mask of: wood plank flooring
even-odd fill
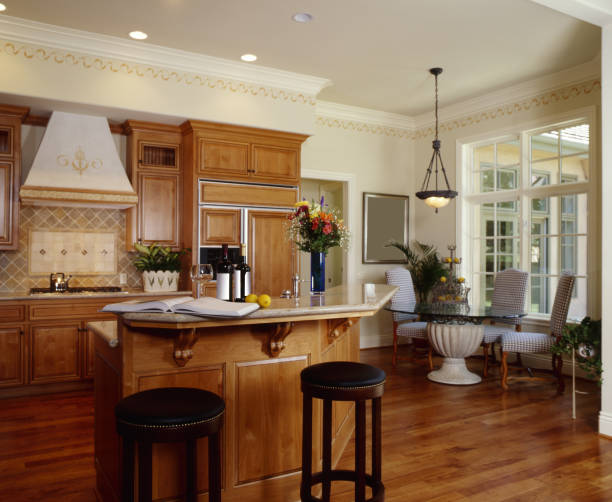
[[[383,402],[383,474],[387,502],[432,501],[612,501],[612,441],[597,436],[598,388],[594,385],[580,380],[579,387],[591,394],[578,396],[578,420],[571,420],[571,392],[556,397],[553,384],[516,382],[506,394],[500,390],[497,369],[485,383],[468,387],[445,386],[426,381],[426,368],[402,362],[394,372],[390,367],[391,352],[388,348],[362,351],[361,361],[381,367],[389,374]],[[93,397],[90,391],[46,396],[0,400],[0,501],[33,501],[94,502],[95,471],[93,465]],[[334,485],[332,500],[336,502],[352,501],[353,488],[348,482]],[[354,449],[351,441],[338,467],[352,468]],[[469,363],[476,370],[482,363],[475,359]]]

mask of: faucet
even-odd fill
[[[50,273],[50,292],[66,292],[69,286],[69,282],[73,275],[69,275],[67,279],[64,273]]]

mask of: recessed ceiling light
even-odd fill
[[[0,3],[0,12],[2,12],[6,10],[7,8],[4,4]]]
[[[299,23],[307,23],[311,21],[312,21],[313,17],[311,14],[307,13],[297,13],[291,18],[295,21]]]
[[[144,40],[148,38],[148,37],[147,33],[140,31],[131,31],[129,34],[129,35],[132,39],[139,40]]]
[[[253,62],[257,60],[257,56],[253,54],[245,54],[241,56],[241,60],[242,60],[246,62]]]

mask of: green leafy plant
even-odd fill
[[[148,246],[137,243],[133,243],[138,254],[134,262],[134,266],[141,271],[163,271],[180,272],[181,266],[181,257],[189,251],[183,250],[175,252],[171,251],[171,248],[159,246],[156,242]]]
[[[596,379],[600,386],[602,380],[601,339],[601,320],[592,320],[588,317],[585,317],[580,324],[566,325],[562,335],[552,347],[551,351],[556,355],[571,354],[572,350],[576,350],[576,359],[580,368],[584,370],[588,378]]]
[[[394,247],[403,252],[406,257],[407,267],[411,274],[413,282],[419,303],[427,303],[431,292],[442,276],[447,277],[448,270],[441,261],[439,255],[435,246],[421,243],[417,241],[413,241],[412,248],[396,241],[391,241],[385,247]]]

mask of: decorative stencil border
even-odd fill
[[[0,42],[0,54],[19,57],[29,60],[35,60],[60,64],[76,66],[82,69],[104,71],[186,85],[206,87],[230,92],[255,96],[260,96],[273,99],[314,106],[316,102],[315,96],[298,93],[293,93],[280,89],[187,72],[183,72],[147,65],[142,65],[125,61],[117,61],[107,58],[86,55],[37,46],[16,43],[4,40]]]
[[[601,91],[601,83],[600,79],[595,79],[566,87],[550,91],[530,97],[526,97],[519,102],[504,104],[463,117],[447,121],[440,124],[440,132],[447,132],[477,124],[489,120],[493,120],[523,112],[526,112],[532,109],[567,101],[585,95]],[[433,125],[427,127],[415,130],[414,139],[433,136],[435,132]]]
[[[503,104],[462,117],[440,123],[440,132],[447,132],[481,123],[488,120],[493,120],[507,116],[528,111],[534,108],[542,107],[552,104],[568,101],[581,96],[601,91],[601,79],[596,79],[558,89],[548,91],[538,95],[524,98],[518,102]],[[416,140],[425,137],[433,137],[435,131],[433,125],[412,130],[368,124],[364,122],[331,118],[326,116],[316,116],[316,125],[321,126],[355,132]]]

